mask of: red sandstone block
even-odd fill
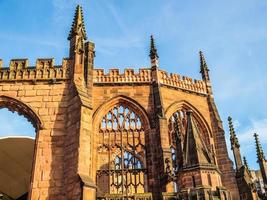
[[[65,115],[61,114],[63,115],[59,115],[55,116],[55,119],[58,121],[66,120],[64,119],[66,118]]]
[[[42,102],[32,102],[31,105],[33,107],[39,108],[42,107]]]
[[[21,99],[22,101],[27,103],[36,102],[41,102],[42,101],[42,97],[40,96],[36,96],[32,97],[21,97]]]
[[[50,173],[51,172],[42,170],[41,180],[44,181],[49,181],[51,178]]]
[[[31,198],[31,199],[35,200],[39,200],[39,194],[40,190],[38,189],[32,189]]]
[[[65,127],[65,123],[63,122],[58,122],[54,124],[53,128],[56,129],[64,129]]]
[[[55,186],[60,187],[64,186],[63,185],[62,181],[60,180],[56,180],[55,182]]]
[[[57,102],[63,101],[63,97],[61,96],[53,96],[52,99],[52,101]]]
[[[68,105],[68,102],[60,102],[59,105],[60,108],[64,108],[68,107],[69,103]]]
[[[54,130],[52,131],[51,132],[51,136],[61,136],[65,135],[65,134],[64,130]]]
[[[16,91],[20,89],[20,85],[11,85],[10,88],[10,90],[16,90]]]
[[[48,115],[48,109],[46,108],[40,108],[39,110],[39,114],[42,115]]]
[[[10,89],[10,85],[3,85],[2,87],[2,91],[9,91]]]
[[[53,89],[55,90],[50,90],[49,95],[52,96],[61,96],[63,93],[63,91],[58,89]]]
[[[49,90],[37,90],[36,95],[39,96],[47,96],[49,94]]]
[[[52,101],[52,96],[43,96],[43,101],[46,102]]]
[[[38,85],[34,85],[33,89],[38,90],[47,89],[51,89],[51,85],[45,84],[47,85],[43,85],[39,84]]]
[[[45,122],[50,122],[51,121],[51,117],[49,116],[42,116],[42,121]]]
[[[50,116],[55,114],[55,112],[56,108],[47,108],[48,110],[48,112]]]
[[[33,90],[35,88],[33,87],[35,86],[31,85],[26,84],[26,86],[25,84],[23,88],[26,92],[28,90]]]
[[[25,91],[23,90],[19,90],[18,93],[18,97],[24,96],[25,95]]]
[[[1,93],[1,94],[6,96],[15,97],[17,96],[17,91],[4,91],[2,92]]]
[[[46,105],[47,108],[52,107],[58,107],[59,105],[59,103],[57,102],[47,102]]]
[[[48,181],[41,181],[38,183],[38,187],[43,188],[48,188],[50,186],[50,182]]]
[[[26,90],[25,95],[26,96],[35,96],[36,94],[36,90]]]

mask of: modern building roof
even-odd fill
[[[16,199],[28,192],[30,183],[31,172],[32,166],[33,156],[35,140],[29,137],[20,137],[13,136],[9,137],[0,138],[0,180],[0,187],[1,189],[0,193],[3,193],[14,199]]]

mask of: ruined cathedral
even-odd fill
[[[95,44],[88,41],[83,19],[82,7],[77,6],[74,19],[68,39],[70,45],[68,58],[64,58],[60,66],[54,65],[54,60],[49,58],[37,59],[35,67],[29,67],[27,59],[12,59],[8,68],[3,68],[0,59],[0,108],[7,108],[25,116],[34,125],[36,132],[36,136],[29,187],[25,199],[34,200],[176,200],[218,200],[261,199],[251,179],[251,174],[247,164],[243,162],[240,154],[238,141],[230,117],[229,122],[231,137],[231,146],[234,153],[236,166],[229,158],[226,145],[225,132],[215,102],[208,68],[203,53],[200,51],[200,72],[203,80],[197,80],[176,74],[171,74],[160,69],[159,60],[156,45],[152,36],[150,42],[150,55],[151,65],[136,72],[132,69],[125,69],[123,73],[116,69],[111,69],[107,72],[94,66],[95,52]],[[267,172],[267,167],[264,155],[256,134],[258,159],[263,172]],[[266,174],[262,173],[263,179],[267,184]]]

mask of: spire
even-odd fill
[[[245,155],[243,158],[244,166],[250,171],[247,161]]]
[[[85,41],[87,39],[85,27],[83,18],[83,14],[82,7],[79,5],[77,5],[74,18],[73,21],[71,30],[68,37],[68,40],[71,40],[74,36],[78,35],[82,36]]]
[[[150,55],[151,65],[152,69],[154,69],[158,68],[159,64],[158,63],[158,59],[159,57],[157,53],[157,49],[155,45],[155,41],[154,40],[153,35],[151,35],[150,48],[150,52],[149,57]]]
[[[153,35],[151,35],[150,48],[150,57],[151,59],[155,59],[159,58],[157,53],[157,49],[156,48],[154,39]]]
[[[184,167],[188,167],[193,166],[204,164],[204,165],[211,164],[212,164],[211,157],[207,148],[200,135],[198,130],[192,117],[192,111],[187,111],[187,128],[185,136],[184,145]]]
[[[233,125],[232,120],[232,119],[229,115],[228,120],[230,132],[231,149],[232,149],[235,161],[236,166],[236,170],[239,171],[243,165],[242,163],[242,159],[240,151],[240,147],[237,136],[236,135]]]
[[[259,134],[255,133],[254,134],[256,145],[256,149],[257,153],[258,161],[260,168],[261,174],[263,179],[265,191],[267,191],[267,162],[266,162],[262,147],[259,140],[258,135]]]
[[[204,55],[202,51],[199,51],[200,59],[200,72],[202,76],[202,79],[206,81],[209,81],[210,80],[209,75],[209,70],[207,65],[205,59]]]
[[[228,120],[230,132],[230,136],[231,146],[232,150],[234,147],[239,148],[240,146],[240,144],[239,144],[237,136],[236,136],[232,121],[232,119],[229,115]]]
[[[256,144],[256,148],[258,160],[264,159],[265,161],[265,157],[263,152],[262,147],[259,140],[258,135],[257,133],[254,133],[254,136]]]

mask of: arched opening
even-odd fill
[[[15,99],[3,96],[0,96],[0,158],[1,162],[0,169],[0,194],[4,199],[17,200],[26,200],[30,189],[30,185],[32,172],[32,168],[34,160],[35,138],[41,126],[40,120],[34,112],[26,105]]]
[[[178,171],[180,166],[181,168],[182,160],[182,154],[185,132],[186,134],[187,125],[187,121],[186,112],[190,109],[184,108],[182,107],[174,112],[170,117],[168,122],[169,142],[170,148],[172,153],[173,167],[174,171]],[[194,121],[196,124],[196,126],[206,146],[210,147],[210,140],[208,131],[203,122],[196,116],[193,114]]]
[[[132,107],[130,103],[126,104],[122,102],[118,102],[113,104],[111,108],[105,113],[99,121],[99,125],[96,132],[97,136],[97,178],[96,176],[97,184],[97,199],[104,199],[108,196],[114,196],[122,198],[133,198],[134,195],[147,192],[147,176],[146,153],[147,155],[146,146],[146,138],[145,131],[148,127],[145,126],[144,118],[141,111],[138,112],[138,109]]]
[[[181,105],[176,107],[168,116],[168,121],[169,145],[172,156],[172,170],[173,174],[178,174],[180,170],[182,170],[184,166],[184,152],[185,138],[187,129],[188,121],[187,123],[188,118],[186,113],[190,110],[193,111],[192,115],[194,124],[195,124],[197,130],[201,137],[201,139],[208,149],[208,150],[212,150],[211,147],[212,147],[210,139],[210,134],[208,129],[205,125],[205,123],[196,110],[191,108],[191,107],[183,104],[179,104]],[[174,179],[173,184],[177,186],[176,187],[179,191],[179,186]],[[194,177],[192,177],[192,182],[194,187],[195,180]]]

